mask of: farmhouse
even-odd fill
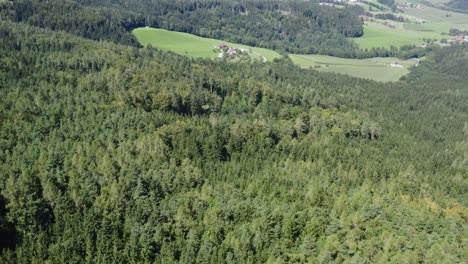
[[[234,57],[242,53],[242,49],[230,47],[228,45],[224,44],[220,44],[214,47],[219,50],[218,56],[219,58]]]
[[[457,36],[455,40],[455,41],[459,43],[468,42],[468,35],[465,36],[461,35],[462,36]]]
[[[396,7],[401,10],[404,9],[406,9],[408,6],[405,4],[396,4]]]
[[[369,16],[365,14],[361,14],[360,16],[359,14],[359,18],[362,20],[366,20],[370,17]]]
[[[236,55],[238,54],[240,50],[236,48],[229,48],[227,52],[228,55],[231,56]]]
[[[404,68],[404,66],[400,64],[396,61],[392,62],[390,65],[390,67],[395,68]]]

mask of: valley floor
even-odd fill
[[[144,46],[151,45],[160,49],[174,52],[181,55],[192,57],[210,58],[214,59],[219,58],[223,58],[223,53],[216,49],[217,46],[222,44],[231,47],[237,48],[242,51],[247,53],[252,59],[258,59],[264,62],[269,61],[275,58],[281,58],[280,54],[272,50],[232,43],[220,40],[200,37],[190,34],[146,27],[135,29],[133,32],[139,41]],[[403,76],[409,73],[409,68],[417,64],[418,59],[404,60],[391,57],[387,58],[353,59],[348,59],[330,56],[318,55],[312,55],[290,54],[289,56],[294,63],[304,68],[314,69],[319,71],[346,74],[355,77],[370,79],[384,82],[397,81]]]

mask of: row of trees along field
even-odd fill
[[[104,39],[127,45],[139,46],[129,30],[146,25],[165,29],[190,33],[201,36],[250,45],[274,49],[280,52],[322,54],[354,58],[398,56],[403,58],[420,57],[426,53],[426,49],[410,46],[389,49],[377,48],[362,50],[349,38],[363,36],[363,23],[357,16],[365,12],[362,7],[338,8],[325,7],[312,2],[296,1],[247,1],[215,0],[203,1],[181,0],[177,1],[167,0],[160,1],[146,0],[129,1],[125,0],[114,1],[102,0],[79,0],[75,2],[63,0],[18,0],[1,2],[0,16],[35,26],[67,31],[88,38],[97,40]]]
[[[464,243],[468,216],[466,195],[468,115],[466,71],[467,45],[434,51],[433,59],[421,63],[420,71],[408,76],[409,82],[380,83],[333,74],[300,69],[285,59],[267,63],[252,62],[236,63],[187,58],[149,48],[138,48],[87,39],[61,31],[40,28],[21,23],[2,21],[0,27],[0,227],[0,263],[384,263],[460,263],[467,258]],[[428,79],[434,72],[458,68],[452,75],[457,78]],[[445,58],[456,57],[456,62]]]

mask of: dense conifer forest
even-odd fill
[[[138,23],[139,9],[120,12],[120,6],[84,6],[70,1],[42,12],[40,5],[55,1],[37,1],[38,9],[16,8],[21,1],[0,2],[0,186],[0,263],[462,263],[466,261],[468,148],[468,44],[430,49],[425,59],[400,82],[384,83],[298,68],[287,57],[266,63],[247,61],[236,63],[204,59],[193,59],[151,48],[142,48],[128,35],[126,23]],[[82,15],[68,16],[58,11],[71,9]],[[124,14],[134,16],[134,21],[123,19]]]
[[[75,2],[68,0],[16,0],[0,2],[0,17],[11,20],[54,30],[64,30],[83,37],[98,40],[103,39],[127,45],[139,46],[129,31],[135,28],[148,26],[189,33],[205,37],[214,38],[248,45],[273,49],[280,52],[313,54],[317,53],[342,57],[357,58],[398,56],[404,58],[420,57],[426,54],[426,49],[410,45],[399,48],[393,47],[389,49],[377,48],[362,50],[349,38],[363,36],[363,25],[357,14],[365,13],[362,7],[356,6],[345,9],[323,7],[314,2],[305,2],[300,0],[282,1],[260,0],[249,1],[231,0],[135,0],[121,0],[117,1],[99,0],[79,0]]]
[[[161,1],[143,0],[132,1],[126,0],[121,0],[110,3],[106,0],[78,0],[82,3],[101,6],[115,6],[128,10],[132,10],[145,15],[145,23],[150,26],[191,33],[205,37],[220,39],[253,46],[258,46],[291,52],[335,54],[343,54],[345,50],[357,52],[357,46],[345,38],[350,37],[360,37],[363,33],[362,21],[356,15],[345,10],[320,6],[315,3],[300,1],[273,1],[269,0],[251,1],[205,0],[189,1],[183,0],[179,1],[165,0]]]

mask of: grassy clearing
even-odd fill
[[[424,44],[423,38],[430,39],[441,39],[442,35],[436,32],[425,32],[412,30],[408,30],[404,28],[402,23],[395,23],[395,29],[389,27],[378,23],[372,23],[370,22],[365,24],[364,31],[364,36],[353,40],[362,48],[366,48],[381,47],[388,48],[392,46],[399,47],[406,45],[416,45],[418,46]],[[432,28],[425,27],[429,30]]]
[[[432,23],[449,23],[453,25],[464,24],[468,23],[468,15],[466,14],[458,13],[431,7],[422,4],[422,9],[414,8],[409,8],[405,10],[405,14],[425,20]]]
[[[214,47],[222,43],[223,43],[231,47],[247,49],[251,51],[251,57],[255,59],[262,59],[264,57],[268,60],[281,57],[281,55],[272,50],[247,46],[209,38],[204,38],[186,33],[169,31],[161,29],[149,28],[138,28],[133,31],[133,33],[137,38],[140,43],[144,46],[146,46],[150,44],[163,50],[172,51],[179,54],[192,57],[215,58],[219,55],[214,51]]]
[[[403,76],[409,73],[409,68],[417,63],[417,59],[407,60],[400,60],[396,58],[375,58],[359,60],[357,59],[347,59],[321,55],[301,55],[291,54],[290,57],[294,63],[306,68],[313,68],[319,71],[329,72],[333,72],[350,75],[356,77],[371,79],[384,82],[393,81],[397,81]],[[395,67],[389,65],[396,62],[404,67],[403,68]]]
[[[364,29],[364,36],[353,40],[362,48],[374,48],[381,47],[388,48],[392,46],[399,47],[403,45],[415,45],[419,46],[424,44],[423,39],[440,39],[445,38],[449,39],[453,38],[442,33],[448,33],[451,28],[455,28],[463,30],[468,30],[468,15],[444,10],[424,5],[423,1],[419,0],[396,0],[401,4],[411,3],[416,6],[404,8],[404,12],[396,15],[405,17],[410,22],[404,23],[389,21],[385,21],[376,19],[371,22],[366,22]],[[446,0],[431,0],[432,3],[442,5]],[[384,25],[384,23],[391,24],[394,28]]]
[[[314,68],[319,71],[340,73],[358,77],[371,79],[384,82],[391,81],[395,81],[409,72],[408,68],[416,63],[416,60],[405,61],[401,61],[395,58],[377,58],[361,60],[353,59],[346,59],[329,56],[315,55],[301,55],[291,54],[290,57],[295,64],[305,68]],[[250,47],[218,40],[199,37],[191,34],[183,33],[151,28],[138,28],[133,32],[142,45],[146,46],[150,44],[163,50],[172,51],[179,54],[192,57],[215,58],[219,55],[213,51],[214,47],[219,44],[224,43],[232,47],[243,48],[251,50],[250,56],[255,59],[262,59],[264,55],[268,60],[280,57],[280,54],[272,50],[260,48]],[[397,61],[405,68],[390,67],[390,64]]]
[[[437,5],[443,5],[451,1],[449,0],[429,0],[430,3]]]
[[[410,31],[430,32],[435,32],[435,30],[429,26],[428,26],[425,24],[408,23],[404,23],[406,24],[403,24],[403,28]]]
[[[463,30],[468,30],[468,14],[453,12],[432,7],[422,4],[421,7],[423,8],[408,8],[404,10],[405,12],[404,14],[410,18],[414,18],[425,21],[424,27],[431,29],[439,33],[448,32],[450,28],[455,28]],[[434,4],[442,4],[445,2],[439,1],[433,1],[430,2]],[[414,2],[418,4],[422,2],[418,1]]]

